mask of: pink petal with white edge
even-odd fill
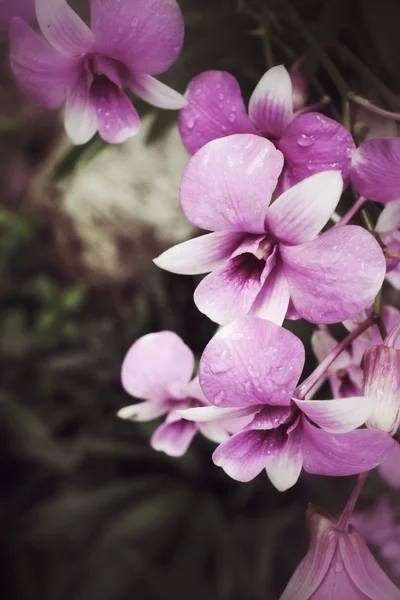
[[[117,412],[117,416],[123,419],[141,422],[146,422],[157,418],[163,415],[170,410],[170,404],[166,402],[159,402],[146,401],[127,406],[122,408]]]
[[[65,0],[35,0],[36,12],[36,16],[41,30],[44,35],[52,46],[59,51],[68,55],[82,54],[93,50],[94,40],[94,36],[92,32]]]
[[[373,402],[371,398],[362,396],[360,397],[348,397],[344,399],[322,400],[299,400],[294,398],[294,401],[302,412],[323,429],[330,433],[343,433],[351,431],[364,424],[367,420],[372,412]]]
[[[220,445],[214,452],[212,457],[214,464],[221,467],[229,476],[238,481],[243,482],[248,482],[255,478],[266,466],[271,458],[284,450],[286,443],[286,436],[280,429],[268,431],[246,431],[240,432],[234,435],[228,440]]]
[[[261,132],[274,137],[280,137],[293,118],[293,109],[292,86],[291,80],[289,74],[283,65],[279,65],[268,70],[264,75],[256,87],[249,101],[249,115],[252,122]]]
[[[163,452],[172,457],[179,457],[184,455],[187,451],[192,441],[198,430],[197,424],[180,418],[173,413],[170,413],[165,422],[158,427],[154,432],[150,440],[150,444],[153,449]]]
[[[393,488],[400,488],[400,445],[396,444],[394,448],[390,451],[388,455],[383,462],[379,465],[379,473],[384,480]]]
[[[395,230],[400,228],[400,200],[396,200],[389,203],[385,206],[378,219],[375,229],[378,233],[384,233],[391,232]]]
[[[240,87],[236,79],[229,73],[222,71],[206,71],[194,77],[190,83],[186,92],[187,105],[179,112],[179,129],[183,143],[188,151],[193,154],[210,141],[236,133],[257,133],[250,121],[242,97]]]
[[[305,356],[304,347],[301,341],[290,332],[270,322],[254,317],[244,317],[218,331],[206,347],[200,361],[199,371],[200,383],[207,398],[212,404],[222,407],[245,407],[265,404],[280,405],[290,405],[293,391],[303,369]]]
[[[184,96],[160,81],[149,75],[143,74],[135,74],[128,83],[128,87],[139,97],[154,106],[165,109],[171,109],[176,110],[181,109],[188,103]]]
[[[282,242],[289,245],[297,245],[312,240],[319,233],[329,220],[339,201],[343,187],[343,181],[339,171],[325,171],[311,176],[297,184],[279,196],[276,200],[268,209],[266,219],[266,229]]]
[[[282,265],[278,263],[269,275],[256,298],[250,310],[250,314],[267,320],[282,326],[288,307],[290,298],[290,288]]]
[[[340,535],[339,540],[339,550],[346,570],[355,586],[364,596],[359,596],[375,600],[400,600],[400,590],[392,583],[373,557],[363,537],[359,535],[351,526],[349,535]]]
[[[198,425],[198,431],[205,437],[211,441],[215,443],[220,444],[224,442],[230,438],[230,434],[226,428],[224,427],[224,423],[212,422],[204,423]]]
[[[268,462],[266,469],[267,474],[272,484],[281,492],[285,491],[295,485],[301,473],[303,462],[301,443],[302,436],[301,431],[301,427],[296,427],[289,435],[289,439],[286,448],[276,456],[273,456]]]
[[[175,62],[179,55],[182,47],[184,34],[184,25],[182,13],[176,0],[134,0],[120,0],[117,8],[111,0],[90,0],[91,8],[91,27],[95,35],[97,50],[120,61],[128,66],[133,72],[137,71],[154,75],[165,71]]]
[[[372,429],[356,430],[348,433],[332,434],[317,428],[310,424],[307,420],[303,418],[303,467],[308,473],[333,476],[353,475],[371,470],[383,461],[396,442],[385,432]]]
[[[9,33],[10,41],[10,57],[12,72],[22,90],[30,99],[46,108],[57,108],[64,102],[66,89],[73,86],[79,74],[80,67],[77,58],[62,55],[56,51],[42,38],[35,33],[29,25],[19,18],[15,18],[12,22]]]
[[[400,138],[393,139],[372,139],[365,142],[357,149],[353,156],[351,164],[351,177],[354,185],[359,193],[369,199],[385,203],[391,201],[400,199],[400,180],[399,176],[400,166]]]
[[[330,230],[310,242],[292,247],[280,245],[280,253],[284,264],[294,306],[301,317],[313,323],[325,324],[338,322],[350,318],[371,305],[383,282],[386,268],[384,256],[379,244],[369,232],[358,226],[344,226]]]
[[[355,149],[353,138],[346,128],[336,121],[318,113],[308,113],[296,117],[286,129],[281,139],[277,142],[277,146],[285,155],[286,185],[292,186],[313,174],[323,171],[340,170],[345,186],[350,182],[350,165],[351,157]]]
[[[115,85],[107,80],[96,78],[91,87],[90,94],[91,104],[96,110],[96,114],[99,132],[102,138],[109,143],[122,143],[137,134],[140,128],[140,119],[136,111],[128,97]]]
[[[245,416],[253,415],[262,408],[262,405],[258,406],[253,406],[241,408],[242,407],[230,407],[224,408],[211,405],[212,406],[204,406],[182,409],[176,411],[181,417],[198,423],[202,423],[227,420],[227,419],[231,420]]]
[[[222,266],[205,277],[196,288],[194,295],[194,301],[198,309],[212,320],[221,325],[230,323],[236,318],[246,315],[250,310],[254,301],[261,289],[270,271],[270,266],[253,254],[248,252],[233,257]]]
[[[243,238],[243,234],[231,233],[222,233],[218,232],[200,236],[177,245],[169,249],[163,253],[153,261],[157,266],[168,271],[179,274],[202,274],[216,269],[224,264],[225,262],[237,248]]]
[[[93,105],[90,96],[90,82],[87,77],[83,72],[74,87],[69,90],[66,101],[64,125],[67,133],[73,143],[77,145],[85,144],[93,137],[97,131],[98,126],[95,107]]]
[[[194,366],[194,360],[193,353],[175,333],[168,331],[148,334],[142,337],[133,344],[126,355],[122,365],[121,379],[124,389],[133,396],[146,400],[161,401],[176,396],[180,396],[191,377]]]
[[[26,22],[30,21],[35,18],[35,5],[34,0],[6,0],[0,3],[0,31],[7,31],[11,24],[11,22],[14,17],[18,17],[22,19]]]
[[[265,233],[264,223],[265,215],[283,165],[283,156],[270,141],[255,135],[247,134],[237,134],[228,137],[211,141],[200,149],[191,159],[183,175],[180,193],[181,206],[188,220],[196,226],[213,231],[260,233]]]

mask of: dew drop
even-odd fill
[[[187,127],[190,131],[191,130],[193,129],[195,125],[195,121],[193,120],[189,120],[187,123]]]
[[[297,141],[298,145],[299,145],[303,147],[308,147],[314,144],[315,140],[314,136],[307,135],[303,133],[298,136]]]
[[[131,27],[135,27],[136,26],[138,22],[138,18],[136,17],[134,17],[131,21],[130,23]]]
[[[220,89],[221,88],[221,84],[219,83],[217,83],[216,86],[217,89]]]
[[[230,114],[229,116],[229,120],[232,124],[233,123],[236,121],[236,115],[234,114]]]
[[[234,113],[235,111],[236,113],[237,109],[236,105],[232,105],[231,109]]]
[[[223,100],[224,98],[224,94],[223,93],[219,93],[218,97],[219,97],[220,100]]]
[[[213,400],[215,405],[219,405],[219,404],[223,403],[226,397],[226,393],[224,391],[220,391],[214,398]]]

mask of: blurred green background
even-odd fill
[[[354,480],[303,476],[293,489],[280,495],[263,475],[250,484],[237,484],[211,463],[212,443],[197,437],[186,457],[174,460],[152,450],[147,442],[156,424],[134,424],[117,419],[116,410],[131,402],[118,381],[122,358],[132,342],[143,334],[164,329],[175,330],[199,357],[216,327],[195,309],[191,296],[199,279],[172,275],[156,269],[151,260],[164,249],[194,233],[179,211],[178,182],[188,158],[176,130],[176,113],[156,111],[135,102],[144,118],[142,134],[122,147],[106,148],[97,138],[84,147],[71,148],[63,132],[61,114],[36,108],[16,89],[8,65],[8,43],[5,35],[1,44],[0,97],[0,365],[0,437],[2,441],[0,536],[2,572],[0,597],[9,600],[179,600],[276,600],[307,548],[305,509],[310,501],[336,513],[342,508]],[[304,68],[311,80],[309,102],[316,101],[324,91],[334,100],[327,114],[341,118],[340,96],[306,36],[311,36],[355,89],[388,108],[400,107],[400,3],[396,0],[253,0],[180,0],[186,23],[186,42],[180,59],[163,80],[183,92],[191,77],[205,69],[227,69],[239,79],[246,99],[267,67],[264,53],[268,46],[276,62],[289,66],[297,56],[305,55]],[[383,494],[396,495],[373,473],[361,502],[367,507]],[[308,371],[314,366],[309,346],[310,326],[300,322],[290,325],[308,346]],[[378,76],[384,90],[373,83]],[[294,20],[293,9],[303,25]]]

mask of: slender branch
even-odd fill
[[[274,56],[272,48],[271,37],[271,21],[269,13],[267,7],[263,6],[261,17],[261,25],[263,30],[263,34],[262,38],[265,58],[267,67],[268,69],[274,66],[275,64]]]
[[[337,523],[337,529],[344,531],[348,531],[349,520],[352,515],[360,494],[362,490],[366,480],[368,472],[364,472],[359,475],[356,483],[345,507],[340,518]]]
[[[340,221],[335,224],[334,227],[345,225],[357,214],[366,201],[366,197],[360,196],[356,201],[352,207],[341,217]]]
[[[294,113],[294,116],[297,117],[303,114],[315,111],[318,111],[324,108],[329,104],[331,103],[331,98],[328,96],[324,96],[320,101],[310,105],[304,107],[298,110]]]
[[[351,90],[346,81],[342,76],[340,72],[322,46],[314,37],[310,32],[289,0],[280,0],[281,4],[285,7],[285,10],[294,27],[299,30],[311,48],[315,53],[316,58],[323,66],[331,78],[342,97],[343,102],[347,100],[348,95]]]
[[[339,42],[335,42],[334,46],[343,59],[367,80],[368,80],[392,109],[395,110],[399,107],[399,102],[397,101],[392,93],[370,69],[350,50]]]
[[[370,112],[382,117],[385,118],[396,121],[400,121],[400,113],[396,112],[389,111],[381,108],[375,105],[367,99],[353,92],[349,92],[348,97],[349,101],[363,107]]]
[[[389,248],[385,247],[384,249],[384,253],[387,258],[395,261],[400,262],[400,253],[391,251]]]
[[[356,339],[365,331],[374,324],[377,315],[373,314],[360,324],[341,341],[333,349],[329,354],[317,367],[305,381],[301,385],[296,388],[295,395],[296,399],[304,399],[308,393],[325,373],[331,365],[348,345],[352,343]]]

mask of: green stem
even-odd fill
[[[348,100],[358,105],[363,107],[370,112],[387,119],[396,121],[400,121],[400,113],[389,111],[381,108],[375,105],[367,99],[351,91],[348,96]]]

